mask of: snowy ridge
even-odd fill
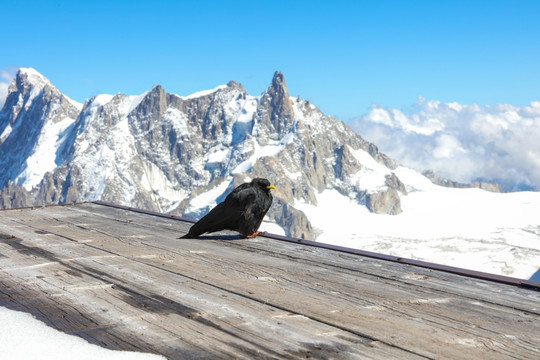
[[[228,85],[220,85],[213,89],[199,91],[186,96],[175,95],[184,100],[188,100],[193,99],[204,96],[207,96],[219,90],[225,89]]]
[[[57,165],[56,153],[65,139],[69,127],[73,125],[75,119],[69,118],[65,118],[56,123],[46,123],[42,131],[42,135],[36,144],[31,155],[26,159],[26,168],[15,180],[15,182],[21,184],[29,191],[40,183],[46,173],[54,171]]]
[[[0,144],[4,142],[11,133],[13,129],[10,124],[8,124],[0,135]]]
[[[367,152],[361,149],[351,151],[353,155],[363,166],[361,170],[354,174],[350,181],[357,184],[360,189],[364,190],[368,193],[375,193],[380,190],[387,187],[386,182],[386,176],[391,174],[391,170],[385,166],[379,163]]]
[[[46,85],[51,85],[50,81],[46,78],[40,73],[34,69],[32,68],[20,68],[19,71],[20,74],[29,78],[29,80],[35,87],[36,88],[40,89],[44,87]]]

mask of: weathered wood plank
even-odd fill
[[[513,300],[507,305],[514,307],[523,300],[524,310],[540,313],[540,309],[530,298],[534,292],[521,291],[522,289],[490,282],[482,281],[453,274],[446,273],[388,262],[371,261],[371,259],[351,254],[332,252],[332,256],[328,256],[328,250],[299,246],[274,246],[275,242],[260,237],[249,241],[240,243],[237,241],[224,243],[230,246],[239,246],[243,248],[252,247],[254,252],[267,251],[278,257],[284,256],[334,265],[345,268],[352,264],[362,263],[361,267],[357,266],[353,267],[353,271],[363,271],[368,275],[374,275],[384,278],[389,278],[393,281],[401,281],[421,287],[424,282],[429,281],[429,288],[436,288],[438,283],[442,292],[452,291],[460,294],[465,297],[471,295],[476,299],[480,297],[483,301],[495,301],[504,304],[508,298]],[[153,228],[161,226],[162,231],[169,226],[154,222],[155,217],[139,217],[138,225]],[[304,251],[303,257],[298,257],[298,251]],[[482,291],[484,287],[492,290]],[[406,267],[411,271],[402,271]],[[433,272],[437,276],[430,276]],[[108,210],[114,212],[113,208]],[[107,209],[102,209],[107,213]],[[170,234],[172,239],[174,234]],[[500,292],[501,296],[497,296]]]
[[[63,301],[76,305],[78,314],[87,314],[102,323],[100,315],[106,309],[107,318],[123,318],[123,328],[127,321],[139,323],[144,320],[144,339],[152,343],[161,342],[168,337],[168,342],[179,342],[183,356],[193,356],[204,351],[207,357],[229,357],[241,354],[247,358],[258,357],[280,357],[311,352],[331,353],[353,357],[359,348],[366,347],[372,353],[378,353],[379,357],[400,356],[401,351],[350,334],[302,316],[286,313],[279,309],[188,279],[183,279],[183,284],[173,280],[166,282],[162,281],[171,273],[119,256],[112,256],[100,249],[83,244],[79,257],[73,258],[73,246],[63,247],[60,242],[72,237],[67,230],[59,237],[49,232],[48,221],[41,223],[37,217],[32,222],[32,228],[40,227],[47,230],[39,230],[39,235],[47,237],[48,248],[41,254],[37,246],[27,246],[23,240],[12,239],[4,244],[12,247],[23,257],[34,256],[33,264],[42,256],[42,262],[35,265],[12,268],[1,266],[21,278],[11,283],[25,283],[25,295],[29,288],[53,298],[63,297]],[[63,315],[59,321],[56,305],[52,306],[53,314],[47,314],[42,302],[45,296],[38,296],[40,308],[49,322],[62,330],[81,334],[77,329],[80,325],[64,324],[65,319],[72,319],[71,315]],[[128,336],[117,334],[121,327],[115,327],[115,341],[98,341],[103,345],[121,347],[130,341]],[[36,304],[36,297],[13,299],[28,309]],[[31,277],[35,269],[46,269],[55,276]],[[80,286],[74,287],[77,282],[69,278],[71,274],[90,279]],[[177,351],[160,347],[158,351],[170,357],[180,357]],[[157,350],[136,342],[139,348],[147,351]],[[95,279],[101,280],[103,284],[96,284]],[[201,301],[205,304],[199,311]],[[111,330],[110,326],[105,326],[105,330]],[[89,325],[95,331],[94,323]],[[63,271],[62,276],[56,276]]]
[[[442,297],[429,291],[399,287],[385,288],[385,284],[373,280],[357,279],[343,272],[334,276],[335,272],[319,267],[299,267],[287,268],[287,263],[280,263],[257,265],[234,261],[225,257],[222,250],[220,253],[206,254],[211,258],[218,259],[221,265],[209,269],[207,276],[198,278],[202,281],[220,283],[227,281],[228,288],[246,295],[256,296],[263,301],[277,301],[279,306],[301,314],[309,313],[312,317],[344,326],[358,333],[369,333],[376,338],[400,347],[404,346],[408,340],[425,349],[429,349],[438,340],[452,335],[456,336],[459,332],[440,332],[441,328],[460,329],[480,344],[483,337],[485,346],[491,346],[491,332],[486,332],[484,328],[498,326],[491,331],[501,332],[506,329],[505,321],[507,308],[498,309],[494,314],[503,314],[494,320],[490,308],[487,314],[482,311],[476,317],[470,318],[478,311],[470,301],[447,296]],[[394,340],[391,335],[387,336],[389,328],[414,329],[413,335],[407,333]],[[177,273],[188,270],[180,266],[186,262],[179,259],[163,266],[176,269]],[[480,332],[476,325],[472,330],[466,329],[480,320],[483,328]],[[436,345],[427,356],[448,355],[435,353],[440,346]],[[506,349],[510,346],[504,337],[499,341]],[[270,280],[270,284],[261,285],[259,279]],[[272,295],[280,291],[284,294],[277,298]],[[201,262],[206,269],[211,265],[207,262]],[[199,263],[191,261],[190,268]],[[515,335],[528,335],[527,331]],[[142,260],[151,262],[152,258]],[[512,309],[513,315],[519,315]]]
[[[113,348],[128,348],[132,346],[178,358],[178,354],[207,357],[283,357],[307,355],[324,357],[401,358],[535,358],[540,357],[538,292],[449,274],[262,238],[243,240],[229,234],[202,240],[177,240],[191,224],[92,204],[0,213],[0,233],[6,228],[21,241],[0,239],[0,279],[8,289],[1,292],[5,302],[31,310],[46,301],[52,309],[68,312],[62,307],[71,306],[82,318],[70,325],[43,314],[54,325]],[[137,330],[142,328],[145,335],[142,339]]]

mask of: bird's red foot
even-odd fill
[[[265,232],[254,232],[254,233],[247,235],[246,238],[253,238],[264,233]]]

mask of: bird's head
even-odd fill
[[[270,183],[269,180],[268,180],[264,178],[256,178],[252,180],[252,184],[261,188],[268,192],[272,189],[276,190],[275,186]]]

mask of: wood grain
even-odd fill
[[[374,359],[535,359],[540,358],[540,293],[532,290],[318,248],[259,237],[247,240],[226,232],[197,239],[176,239],[188,231],[190,223],[94,204],[0,211],[0,305],[28,312],[58,329],[111,349],[136,350],[162,354],[171,359],[267,358]]]

